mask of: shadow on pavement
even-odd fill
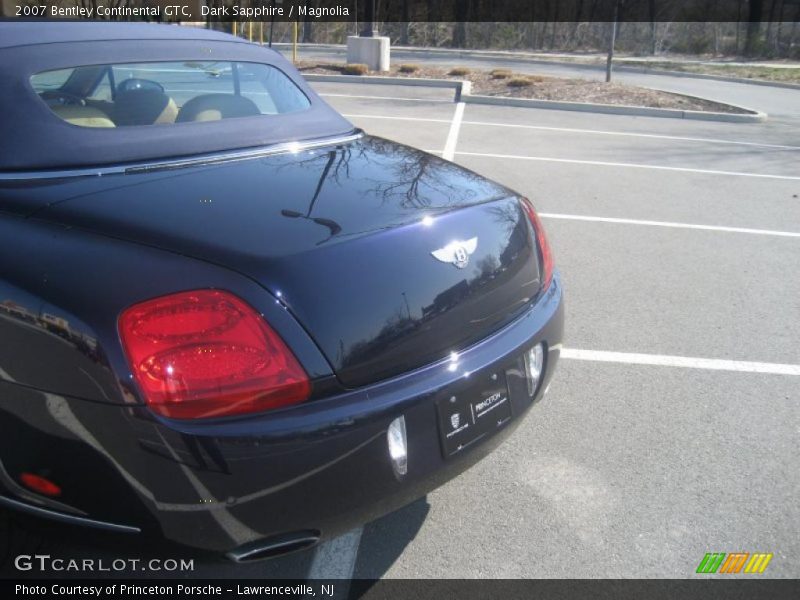
[[[380,579],[402,554],[407,546],[416,536],[428,515],[430,508],[427,498],[421,498],[415,502],[384,517],[366,525],[363,532],[353,575],[354,579]]]

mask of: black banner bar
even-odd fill
[[[4,597],[19,598],[101,599],[112,598],[144,599],[218,599],[269,598],[317,600],[355,598],[403,600],[442,600],[452,598],[460,600],[518,599],[557,600],[628,600],[777,600],[800,598],[800,582],[795,580],[755,579],[729,579],[654,580],[365,580],[204,580],[200,579],[166,580],[5,580],[0,585]]]
[[[3,18],[25,18],[107,20],[190,21],[224,22],[235,21],[367,22],[497,22],[608,22],[616,20],[620,22],[800,22],[800,0],[781,0],[778,10],[770,0],[202,0],[90,0],[77,2],[73,0],[3,0]]]

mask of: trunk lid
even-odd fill
[[[366,137],[346,145],[228,163],[83,180],[81,184],[70,183],[72,197],[43,207],[36,216],[200,258],[231,268],[258,281],[284,303],[317,343],[343,384],[354,388],[425,365],[478,341],[514,318],[540,291],[539,263],[532,229],[514,193],[456,165],[426,153],[377,138]]]

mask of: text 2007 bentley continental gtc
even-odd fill
[[[245,561],[313,544],[407,504],[462,472],[490,452],[544,395],[558,359],[563,326],[562,290],[544,231],[532,203],[511,190],[431,154],[365,134],[327,105],[280,54],[230,36],[196,28],[140,24],[0,24],[0,492],[0,505],[40,516],[84,526],[156,536]]]

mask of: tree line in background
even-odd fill
[[[617,19],[616,51],[638,55],[656,55],[666,53],[777,58],[800,58],[800,0],[373,0],[379,33],[390,37],[393,44],[432,47],[550,51],[605,52],[608,48],[611,20]],[[373,5],[371,0],[189,0],[190,4],[213,6],[260,6],[301,2],[310,7],[340,4],[355,7],[349,22],[308,18],[298,24],[300,42],[344,44],[347,35],[357,35],[362,28],[367,8]],[[31,5],[52,4],[90,7],[168,4],[167,0],[1,0],[3,14],[11,15],[10,8],[18,3]],[[275,41],[291,42],[293,24],[277,20],[273,25]],[[205,26],[232,31],[232,23],[210,21]],[[258,27],[259,32],[268,32],[270,23],[264,23]],[[246,30],[240,23],[239,31]]]
[[[380,34],[389,36],[394,44],[414,46],[542,51],[607,51],[611,20],[617,20],[616,51],[639,55],[656,55],[664,53],[779,58],[800,58],[800,0],[374,0],[375,16]],[[357,35],[361,28],[358,23],[328,22],[307,19],[300,24],[300,41],[311,43],[344,43],[347,35]],[[275,40],[290,41],[291,24],[275,22]],[[282,0],[204,0],[209,4],[223,5],[233,2],[261,5]],[[371,0],[353,0],[356,16],[363,21]],[[303,0],[306,5],[326,6],[332,0]]]
[[[604,52],[608,49],[609,23],[593,22],[536,21],[532,22],[378,22],[379,34],[390,37],[393,45],[455,48],[542,51]],[[768,58],[800,58],[800,23],[795,22],[760,22],[754,27],[750,23],[656,22],[622,22],[617,25],[616,51],[636,55],[656,55],[670,53],[701,55],[761,57]],[[298,36],[300,42],[342,44],[348,35],[357,35],[361,27],[354,23],[305,21],[300,24]],[[274,23],[274,42],[291,42],[291,23]],[[215,24],[220,27],[230,28],[230,24]]]

